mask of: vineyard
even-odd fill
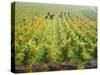
[[[15,56],[16,72],[27,72],[46,71],[65,70],[79,69],[92,68],[96,68],[97,66],[97,62],[96,64],[97,58],[97,8],[92,6],[77,6],[71,5],[45,4],[40,4],[34,3],[36,4],[26,3],[16,3],[15,10],[16,14],[15,12]]]

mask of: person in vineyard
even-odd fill
[[[48,13],[45,17],[45,19],[50,18],[52,20],[54,16],[54,13],[52,13],[48,12]]]
[[[26,18],[24,18],[23,20],[24,26],[26,23]]]

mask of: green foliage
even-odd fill
[[[16,7],[16,14],[15,35],[15,43],[16,57],[15,62],[16,60],[16,65],[23,64],[43,64],[52,62],[56,63],[69,62],[77,63],[79,66],[79,68],[83,68],[83,62],[87,60],[96,60],[97,58],[97,41],[96,20],[95,20],[90,19],[90,18],[89,11],[91,11],[91,14],[94,14],[91,18],[95,19],[95,17],[97,17],[94,12],[90,9],[82,11],[83,10],[82,8],[84,7],[64,6],[46,5],[49,7],[47,7],[44,5],[36,4],[38,5],[32,4],[22,4],[18,3]],[[53,19],[52,20],[44,18],[48,11],[49,12],[54,12],[52,13],[58,14],[62,12],[63,11],[64,13],[65,11],[67,16],[63,15],[63,16],[62,20],[59,16],[55,15]],[[26,17],[26,22],[25,26],[22,20],[25,17],[24,16]],[[35,20],[33,21],[32,21],[32,17],[33,15]],[[70,16],[68,16],[68,11],[70,14]],[[86,17],[86,15],[88,15],[89,17]],[[83,14],[87,14],[85,15]],[[28,8],[25,8],[26,7]],[[48,9],[49,8],[51,9]]]

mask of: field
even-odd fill
[[[80,69],[95,68],[97,67],[97,8],[94,6],[81,6],[69,5],[49,4],[29,3],[21,3],[17,2],[15,6],[15,64],[16,72],[28,72],[47,71],[66,70]]]

